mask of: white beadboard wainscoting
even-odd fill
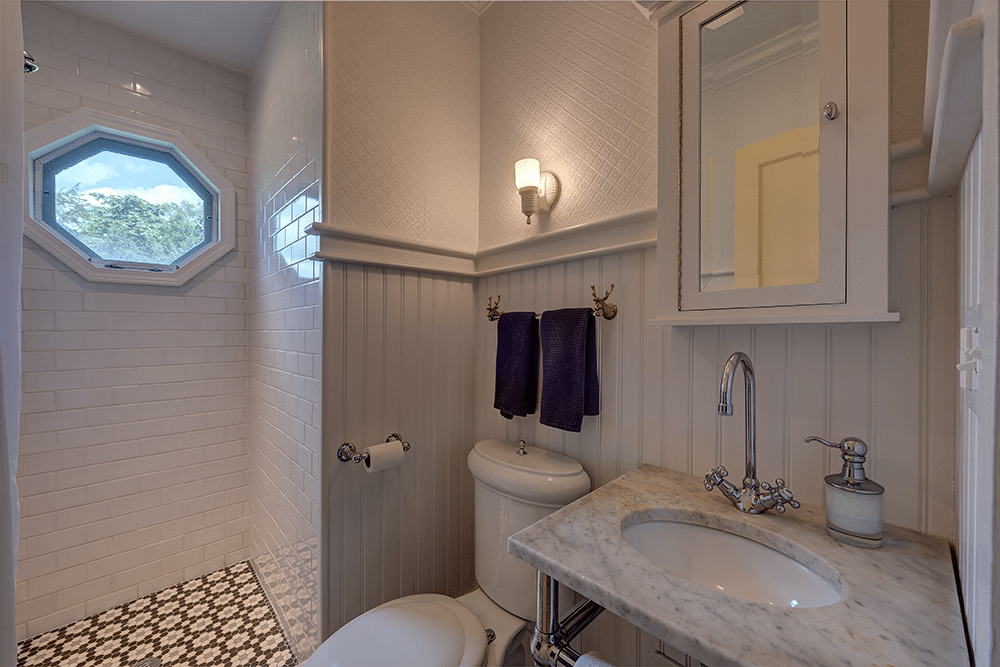
[[[648,324],[656,317],[656,250],[646,249],[489,276],[476,280],[475,438],[525,439],[528,443],[579,458],[597,487],[645,462],[698,475],[720,463],[737,472],[744,463],[743,398],[734,396],[734,417],[722,418],[716,414],[721,370],[727,357],[735,350],[747,351],[755,366],[757,386],[757,469],[761,480],[783,477],[801,502],[823,505],[823,476],[841,469],[837,453],[802,441],[814,433],[834,440],[854,434],[871,445],[867,473],[885,486],[885,521],[942,536],[952,536],[954,508],[954,361],[956,298],[954,206],[949,198],[895,208],[891,218],[891,308],[903,314],[901,323],[669,327]],[[616,320],[597,322],[602,402],[600,417],[585,417],[582,433],[567,433],[538,424],[537,414],[508,421],[493,409],[496,326],[483,313],[488,297],[502,294],[504,311],[543,310],[591,305],[590,285],[604,290],[616,284],[611,300],[620,307]],[[585,649],[596,649],[616,664],[640,664],[657,644],[628,624],[606,615],[582,636]],[[737,382],[735,392],[743,394],[743,382]]]
[[[953,516],[953,474],[955,271],[955,237],[951,199],[900,207],[892,215],[892,307],[904,315],[901,323],[669,327],[648,324],[655,318],[656,269],[653,250],[641,250],[480,278],[476,287],[476,304],[485,309],[488,296],[502,295],[503,310],[545,310],[592,305],[591,284],[605,290],[616,285],[610,300],[620,306],[617,319],[597,322],[602,403],[600,417],[585,417],[582,433],[572,434],[540,425],[536,415],[506,421],[493,407],[496,324],[476,313],[476,438],[523,439],[579,459],[598,486],[646,462],[698,475],[720,463],[738,471],[744,460],[743,399],[734,397],[735,417],[723,418],[716,414],[721,371],[727,357],[737,349],[749,353],[756,371],[758,474],[761,479],[785,478],[798,500],[819,505],[823,502],[822,476],[841,469],[838,453],[801,442],[812,433],[836,439],[855,434],[871,445],[867,473],[886,486],[885,521],[940,535],[951,535]]]
[[[899,206],[892,212],[891,307],[903,315],[900,323],[669,327],[655,325],[657,279],[654,248],[648,247],[475,277],[324,261],[324,505],[331,513],[323,525],[329,575],[325,606],[331,631],[368,608],[399,595],[432,590],[456,595],[472,588],[472,481],[464,460],[475,441],[485,438],[517,439],[579,459],[597,487],[646,462],[697,475],[720,463],[736,471],[744,463],[743,401],[737,395],[734,418],[717,417],[719,376],[726,357],[737,349],[750,354],[757,377],[758,473],[761,479],[785,478],[799,501],[823,504],[823,477],[841,466],[835,453],[802,442],[808,435],[861,437],[871,445],[868,474],[886,487],[885,521],[943,536],[953,535],[955,398],[953,360],[956,287],[954,205],[949,198]],[[591,285],[606,291],[613,284],[618,317],[597,323],[602,401],[600,417],[585,417],[582,433],[569,433],[539,425],[537,415],[506,421],[493,408],[497,325],[485,317],[487,298],[502,295],[502,311],[592,306]],[[659,643],[609,614],[582,635],[584,648],[598,650],[616,664],[666,664],[652,655]],[[414,446],[400,466],[375,475],[336,459],[336,448],[346,440],[362,446],[379,442],[395,429]]]
[[[326,261],[323,274],[323,422],[325,518],[322,524],[327,580],[321,588],[325,596],[327,632],[331,632],[364,611],[399,596],[433,591],[456,596],[474,588],[472,565],[473,482],[465,461],[473,445],[474,310],[473,279]],[[345,441],[360,448],[383,441],[393,431],[412,444],[400,466],[369,475],[363,465],[339,462],[335,451]]]

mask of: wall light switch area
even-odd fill
[[[973,391],[978,391],[979,362],[982,358],[982,354],[979,348],[979,332],[977,327],[962,327],[960,331],[959,343],[960,351],[960,363],[956,365],[960,378],[960,388]]]

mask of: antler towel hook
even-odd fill
[[[488,305],[487,310],[488,320],[492,322],[499,319],[500,315],[505,314],[501,311],[499,311],[500,301],[500,296],[498,293],[496,304],[493,304],[492,297],[488,297]]]
[[[595,305],[593,311],[595,316],[599,315],[608,320],[614,319],[618,312],[618,307],[614,304],[606,301],[614,289],[614,284],[611,284],[611,288],[607,291],[603,297],[598,297],[596,293],[596,285],[591,285]]]

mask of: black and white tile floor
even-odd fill
[[[25,640],[18,644],[17,667],[152,667],[158,664],[162,667],[291,667],[297,664],[269,603],[249,561],[245,561],[136,600],[102,613]]]

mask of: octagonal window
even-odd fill
[[[213,194],[170,153],[97,135],[42,166],[42,217],[54,230],[91,257],[91,262],[174,266],[212,240]]]
[[[30,216],[24,232],[89,280],[112,282],[181,284],[234,246],[233,187],[179,134],[142,123],[84,109],[32,130],[26,136],[31,173]]]

